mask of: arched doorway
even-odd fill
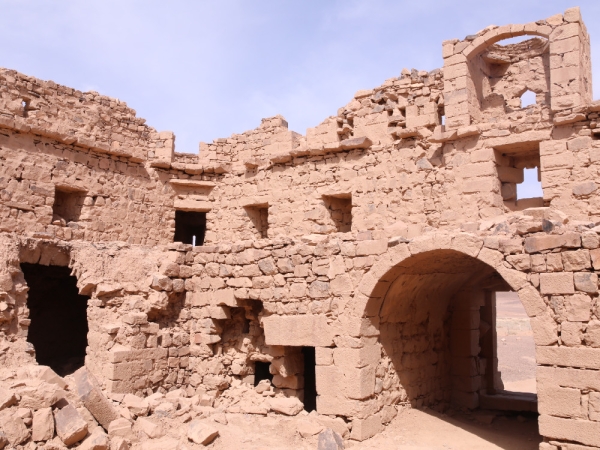
[[[498,369],[497,346],[495,331],[495,309],[496,293],[511,291],[512,287],[494,268],[474,257],[453,249],[438,249],[407,256],[383,275],[374,291],[380,294],[377,299],[371,299],[368,309],[372,314],[372,322],[379,327],[382,355],[377,370],[383,403],[389,401],[435,411],[440,414],[450,411],[478,411],[482,408],[507,411],[491,418],[532,413],[529,428],[538,440],[535,412],[537,399],[532,395],[529,399],[504,397],[498,402],[490,401],[490,397],[504,395]],[[493,432],[486,439],[493,442]]]

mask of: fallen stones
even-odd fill
[[[163,436],[164,432],[162,426],[154,421],[146,418],[141,417],[136,420],[136,427],[150,438],[155,439]]]
[[[279,397],[281,398],[273,398],[269,399],[269,405],[271,409],[276,412],[291,416],[295,416],[303,410],[304,406],[302,402],[297,398],[293,397],[287,398]]]
[[[318,441],[318,450],[343,450],[344,446],[343,441],[340,435],[331,429],[329,428],[323,431],[319,434]]]
[[[47,408],[43,408],[34,412],[32,422],[32,440],[36,442],[49,440],[53,438],[55,429],[54,424],[54,418],[52,413],[52,409],[49,407]]]
[[[89,373],[84,366],[73,374],[73,378],[75,382],[75,388],[78,395],[84,405],[92,415],[105,430],[108,430],[109,424],[120,416],[111,403],[102,393],[95,378]]]
[[[13,446],[21,444],[28,440],[30,436],[30,433],[23,421],[20,417],[10,414],[8,411],[0,417],[0,423],[5,436],[8,442]]]
[[[0,387],[0,411],[15,404],[17,402],[15,394],[13,391],[5,389]]]
[[[197,444],[206,445],[210,443],[219,435],[219,431],[215,428],[208,424],[199,420],[194,420],[189,423],[188,428],[187,435],[188,439]]]
[[[148,413],[150,408],[147,400],[139,397],[132,394],[126,394],[121,404],[128,408],[131,413],[137,416],[144,416]]]
[[[80,441],[86,436],[88,429],[88,424],[81,416],[77,410],[70,404],[61,409],[54,411],[54,416],[57,436],[61,439],[64,444],[68,446]]]
[[[320,433],[326,428],[321,425],[307,420],[300,420],[297,427],[298,432],[301,436],[305,438],[310,437],[316,435]]]
[[[107,430],[110,437],[116,436],[125,437],[130,436],[132,429],[132,425],[130,421],[124,418],[118,418],[110,423]]]
[[[109,439],[107,435],[98,427],[94,432],[87,437],[85,439],[78,448],[82,450],[109,450]]]

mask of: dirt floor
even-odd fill
[[[346,448],[365,450],[395,449],[400,450],[490,450],[494,449],[517,450],[537,450],[541,439],[537,432],[537,422],[535,417],[496,414],[485,412],[474,414],[441,414],[428,410],[407,409],[402,411],[382,433],[364,442],[345,441]],[[217,450],[235,449],[240,450],[282,450],[286,449],[313,450],[317,448],[318,435],[304,438],[299,435],[298,430],[299,424],[308,418],[301,415],[293,418],[284,418],[277,416],[258,417],[253,415],[227,414],[228,424],[214,423],[220,432],[219,437],[208,447]]]

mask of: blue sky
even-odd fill
[[[399,75],[403,67],[430,70],[441,66],[441,40],[453,38],[462,38],[492,24],[523,23],[547,17],[577,4],[558,0],[505,0],[497,2],[477,0],[449,1],[415,0],[304,0],[292,1],[278,0],[159,1],[153,0],[0,0],[0,10],[2,14],[0,66],[83,90],[93,90],[125,101],[158,130],[175,131],[177,152],[197,152],[199,141],[208,141],[257,127],[261,118],[281,113],[288,120],[290,128],[303,134],[349,101],[356,90],[377,86],[386,79]],[[591,36],[594,68],[600,68],[600,0],[580,0],[580,5]],[[595,83],[595,98],[600,98],[600,74]]]

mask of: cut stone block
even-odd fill
[[[34,412],[32,423],[32,440],[36,442],[41,441],[46,441],[52,439],[54,436],[54,420],[51,407],[47,407]]]
[[[88,429],[88,424],[81,416],[77,410],[71,405],[67,405],[61,409],[54,411],[55,426],[58,437],[62,440],[65,445],[69,446],[81,440],[86,436]]]
[[[98,385],[98,383],[91,373],[90,374],[84,366],[73,374],[73,378],[75,382],[75,389],[79,397],[84,405],[106,431],[110,423],[120,417],[119,414],[112,404],[103,394]]]
[[[187,433],[188,439],[192,441],[197,444],[203,445],[207,445],[211,443],[219,434],[218,430],[212,426],[206,423],[199,420],[194,420],[189,423]]]

